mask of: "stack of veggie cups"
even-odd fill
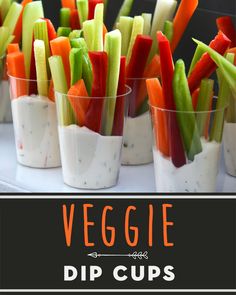
[[[24,9],[22,24],[23,31],[22,40],[22,53],[17,43],[9,46],[9,52],[7,58],[8,71],[10,82],[10,91],[12,102],[12,112],[18,162],[23,165],[36,168],[50,168],[60,166],[60,153],[57,126],[56,106],[54,100],[53,86],[50,80],[50,71],[48,61],[50,54],[49,42],[56,37],[56,33],[50,21],[44,18],[42,3],[41,0],[27,4]]]
[[[152,146],[151,117],[150,119],[146,83],[146,78],[155,78],[160,76],[160,62],[158,46],[156,39],[156,31],[163,31],[171,43],[172,53],[180,41],[185,30],[198,4],[197,0],[190,1],[186,0],[182,0],[176,13],[177,0],[157,0],[154,16],[152,21],[152,14],[144,13],[140,16],[135,16],[134,18],[128,17],[134,0],[125,0],[117,19],[115,25],[121,32],[122,36],[122,55],[127,56],[127,85],[131,86],[132,92],[129,97],[129,109],[128,118],[126,122],[124,136],[124,142],[122,154],[122,163],[125,165],[134,165],[147,164],[153,161]]]
[[[229,106],[226,118],[224,133],[224,146],[225,164],[227,173],[235,177],[236,177],[236,139],[235,141],[236,133],[236,91],[232,90],[229,86],[223,74],[221,69],[218,69],[218,76],[220,84],[220,94],[224,96],[228,97],[229,102]],[[236,66],[236,30],[234,26],[233,22],[230,16],[225,16],[217,19],[217,23],[218,29],[222,31],[231,41],[231,48],[227,52],[225,56],[228,61]],[[234,78],[236,85],[236,75]]]
[[[187,78],[185,72],[185,66],[183,60],[178,60],[174,66],[172,58],[170,44],[166,37],[161,32],[157,32],[157,37],[159,46],[161,65],[161,74],[162,86],[158,79],[149,79],[147,81],[155,139],[153,149],[157,192],[214,192],[216,188],[216,183],[221,145],[227,102],[227,97],[220,91],[218,99],[214,98],[213,89],[214,81],[209,78],[216,68],[215,63],[208,53],[204,53],[203,43],[197,47]],[[230,40],[220,31],[215,39],[210,43],[210,47],[220,53],[219,56],[224,59],[220,54],[224,54],[230,45]]]
[[[83,22],[83,32],[84,38],[74,38],[73,34],[69,37],[59,37],[51,42],[51,48],[53,55],[49,60],[55,89],[55,93],[58,112],[60,144],[64,182],[73,187],[84,189],[98,189],[111,187],[116,185],[119,176],[125,109],[125,98],[130,90],[125,85],[125,58],[121,56],[121,33],[117,30],[106,33],[103,22],[104,4],[97,4],[94,19]]]
[[[6,58],[5,58],[7,47],[12,41],[16,42],[20,41],[21,37],[21,24],[23,7],[27,1],[22,1],[21,5],[15,2],[8,0],[2,0],[0,3],[0,25],[1,23],[0,32],[0,123],[5,122],[11,122],[12,120],[10,101],[9,88],[6,66]]]

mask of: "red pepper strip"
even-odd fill
[[[103,107],[104,101],[103,97],[105,97],[106,93],[107,72],[108,70],[108,57],[106,52],[89,52],[89,56],[91,61],[93,72],[92,96],[96,98],[91,98],[85,120],[85,126],[91,130],[99,133],[101,129]]]
[[[197,88],[192,94],[192,101],[194,110],[196,111],[197,107],[199,94],[200,90],[200,88]]]
[[[218,30],[223,32],[231,41],[231,47],[235,47],[236,45],[236,30],[233,23],[232,18],[229,16],[225,16],[217,18],[216,22],[217,24]]]
[[[73,9],[72,11],[71,9],[70,16],[70,26],[72,30],[76,30],[81,29],[80,24],[78,11],[77,9]]]
[[[161,66],[161,74],[163,94],[165,101],[167,110],[176,110],[176,107],[174,101],[173,93],[172,84],[174,73],[174,67],[170,45],[168,40],[161,32],[157,32],[157,40],[159,45],[159,49]],[[176,115],[174,112],[170,112],[169,115],[167,113],[168,125],[168,131],[170,146],[170,150],[169,148],[171,158],[173,163],[177,168],[182,166],[186,164],[186,159],[182,141],[180,132],[177,121]]]
[[[23,0],[21,4],[23,7],[23,8],[20,15],[16,25],[15,28],[13,35],[15,36],[14,40],[12,41],[15,43],[19,43],[21,42],[22,34],[22,25],[23,13],[25,6],[29,3],[33,1],[31,0]]]
[[[125,88],[126,66],[126,57],[124,56],[121,57],[120,66],[120,71],[119,78],[118,89],[117,93],[118,97],[116,102],[116,106],[114,120],[113,130],[112,135],[115,136],[122,136],[123,134],[124,123],[125,101],[126,98],[124,94],[125,94]]]
[[[135,117],[137,101],[137,94],[135,90],[139,90],[139,84],[142,82],[137,79],[143,78],[143,76],[144,72],[153,42],[151,37],[144,35],[138,35],[136,38],[135,43],[133,47],[132,53],[129,64],[128,63],[127,70],[127,79],[131,78],[135,80],[128,80],[129,85],[134,91],[131,97],[130,96],[129,114],[131,117]],[[133,84],[135,83],[136,85]]]
[[[216,69],[217,67],[216,65],[208,53],[206,53],[202,55],[201,59],[197,62],[188,79],[189,87],[192,94],[200,85],[202,79],[210,77]],[[219,32],[209,46],[220,54],[223,55],[231,44],[231,41],[221,32]]]
[[[100,3],[104,3],[104,1],[102,0],[89,0],[89,9],[88,18],[89,20],[94,19],[94,14],[96,5]]]
[[[53,41],[56,37],[57,39],[57,34],[53,24],[52,24],[51,20],[46,18],[41,18],[47,23],[48,35],[49,43],[52,39]]]
[[[159,55],[156,54],[148,65],[146,67],[143,76],[144,80],[140,81],[140,86],[138,90],[136,102],[136,111],[138,111],[142,105],[147,95],[147,92],[146,79],[152,78],[156,78],[161,76],[160,69],[160,59]]]

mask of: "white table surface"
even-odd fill
[[[11,124],[0,124],[0,192],[23,192],[42,193],[47,192],[51,193],[88,192],[88,191],[76,190],[64,184],[60,168],[56,169],[47,169],[45,170],[28,168],[17,164],[15,150],[13,129]],[[154,193],[155,189],[153,165],[143,165],[145,166],[133,167],[122,167],[121,169],[119,182],[116,187],[106,190],[98,191],[101,192],[134,192],[138,193],[149,192]],[[231,177],[225,173],[223,159],[222,159],[217,188],[217,192],[236,192],[236,178]]]

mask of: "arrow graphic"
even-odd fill
[[[100,254],[96,252],[91,253],[87,255],[87,256],[91,257],[95,259],[102,257],[127,257],[135,259],[135,260],[138,259],[140,260],[145,259],[147,260],[148,258],[148,253],[147,251],[143,252],[139,252],[135,251],[134,253],[124,254]]]

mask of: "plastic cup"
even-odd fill
[[[236,125],[236,97],[231,96],[233,97],[230,97],[230,102],[226,117],[226,119],[224,131],[224,153],[226,172],[230,175],[236,177]]]
[[[34,168],[53,168],[61,166],[58,134],[57,125],[57,115],[55,102],[49,99],[48,97],[39,95],[38,93],[36,80],[26,80],[9,76],[10,86],[11,103],[13,119],[17,157],[18,162],[23,165]],[[41,82],[49,85],[50,81],[45,81]]]
[[[127,79],[127,84],[131,87],[132,91],[128,96],[127,100],[129,103],[129,107],[128,116],[125,125],[124,136],[124,140],[122,152],[122,165],[139,165],[148,164],[153,162],[152,145],[152,136],[151,119],[149,111],[147,91],[146,84],[146,79],[141,78],[139,79]]]
[[[157,192],[168,193],[172,192],[177,193],[188,193],[186,192],[204,193],[215,192],[216,188],[216,183],[219,170],[219,165],[221,150],[222,134],[225,118],[226,108],[204,112],[178,112],[159,108],[151,105],[150,107],[152,118],[154,136],[153,147],[154,163],[156,186]],[[179,121],[180,115],[186,124],[186,129],[189,130],[190,126],[190,118],[195,118],[196,124],[192,124],[195,136],[190,136],[189,143],[190,149],[187,149],[182,136]],[[174,151],[174,144],[170,144],[170,138],[173,138],[173,123],[177,125],[176,129],[179,130],[180,141],[184,150],[183,157],[178,156],[182,154]],[[218,139],[212,136],[213,129],[215,125],[213,120],[218,117],[217,129],[219,133]],[[200,137],[200,146],[199,144]]]
[[[123,140],[123,132],[124,122],[126,115],[126,96],[131,90],[127,85],[126,91],[123,95],[117,96],[114,117],[115,117],[112,131],[106,134],[104,133],[103,124],[103,115],[105,103],[115,99],[112,97],[88,97],[72,96],[68,97],[68,95],[56,92],[56,99],[58,115],[60,145],[61,153],[63,177],[65,184],[75,188],[95,190],[108,188],[116,185],[118,180],[121,162],[121,152]]]
[[[8,78],[6,72],[6,61],[5,57],[0,57],[0,123],[8,123],[12,122],[11,105],[10,101],[9,84]]]

